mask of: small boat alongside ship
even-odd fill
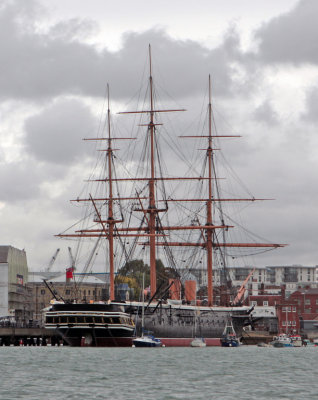
[[[294,347],[291,337],[285,333],[282,333],[275,337],[274,336],[274,340],[270,343],[273,347],[280,348],[290,347]]]
[[[228,248],[277,248],[285,245],[269,243],[234,243],[226,240],[227,232],[234,227],[224,223],[225,215],[221,209],[224,202],[241,202],[258,200],[253,197],[249,198],[231,199],[222,197],[215,165],[215,142],[223,138],[232,138],[238,135],[221,135],[213,131],[213,119],[211,97],[211,81],[209,76],[209,93],[207,133],[203,135],[185,136],[181,138],[199,139],[204,144],[205,156],[201,158],[205,169],[199,175],[194,167],[195,176],[173,176],[169,173],[163,174],[159,145],[161,120],[157,121],[158,116],[169,112],[186,110],[157,109],[155,105],[154,85],[152,73],[151,53],[149,45],[149,69],[148,106],[136,111],[128,111],[119,114],[135,114],[141,116],[138,126],[146,128],[144,142],[138,146],[142,150],[141,163],[121,178],[114,172],[115,162],[113,142],[119,140],[131,141],[133,137],[114,137],[111,131],[109,96],[108,87],[108,106],[106,122],[107,134],[89,140],[107,144],[107,148],[98,149],[106,155],[103,161],[103,175],[89,181],[103,186],[103,194],[93,196],[89,193],[86,198],[72,200],[78,203],[82,202],[92,209],[84,215],[95,217],[86,226],[82,226],[73,233],[64,233],[57,235],[61,238],[73,238],[106,241],[110,281],[109,302],[86,304],[77,303],[54,304],[46,311],[45,328],[56,330],[67,344],[78,346],[82,344],[94,346],[132,345],[135,327],[139,335],[144,329],[151,332],[164,346],[191,346],[194,329],[198,325],[206,346],[221,346],[221,340],[234,346],[235,338],[224,338],[223,334],[229,320],[236,335],[240,337],[244,328],[253,322],[250,307],[242,306],[229,291],[229,282],[224,271],[223,285],[225,292],[224,301],[216,306],[213,292],[212,271],[217,258],[225,271]],[[188,252],[186,258],[197,265],[203,262],[194,254],[201,251],[207,270],[207,304],[194,305],[190,302],[172,301],[167,297],[171,284],[160,291],[157,287],[156,262],[161,251],[169,262],[169,269],[174,271],[174,282],[181,282],[179,272],[182,261],[180,249]],[[150,291],[150,301],[115,301],[115,259],[127,263],[131,262],[136,246],[149,249]],[[183,181],[187,184],[180,199],[176,198],[175,188],[182,187]],[[122,174],[135,165],[133,160],[119,170]],[[165,184],[170,181],[174,181],[171,194]],[[122,183],[127,183],[126,193],[121,194]],[[141,308],[143,313],[141,330],[140,315]],[[174,256],[173,248],[180,252]],[[191,183],[198,185],[189,189]],[[168,217],[172,214],[171,223]],[[168,142],[173,139],[166,137]],[[119,250],[124,256],[120,257]]]
[[[144,334],[140,337],[134,338],[133,341],[133,347],[160,347],[163,345],[162,344],[161,340],[154,337],[153,335],[149,334]]]
[[[300,335],[294,333],[292,334],[291,334],[282,333],[277,336],[273,338],[273,341],[269,343],[274,347],[280,348],[287,347],[300,347],[304,346],[304,343]]]
[[[226,324],[224,331],[221,338],[221,346],[224,347],[238,347],[240,344],[239,340],[236,335],[232,322]]]
[[[162,343],[160,339],[155,338],[150,332],[145,332],[144,325],[144,309],[145,305],[144,300],[144,290],[145,292],[144,283],[144,275],[143,273],[142,286],[142,309],[141,330],[141,336],[133,339],[133,346],[136,347],[161,347]]]

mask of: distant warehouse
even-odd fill
[[[20,250],[11,246],[0,246],[0,322],[9,319],[14,320],[17,325],[23,325],[27,323],[31,317],[30,308],[30,296],[28,293],[26,285],[28,280],[28,270],[26,254],[25,250]]]

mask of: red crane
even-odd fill
[[[255,271],[256,268],[252,268],[254,269],[249,273],[247,277],[244,281],[239,289],[237,294],[232,304],[232,305],[236,305],[240,304],[243,297],[246,291],[245,285],[246,285],[248,281]]]

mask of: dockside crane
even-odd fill
[[[73,256],[71,247],[68,247],[69,255],[70,262],[70,266],[74,272],[75,269],[75,261],[74,256]]]
[[[57,257],[60,251],[59,247],[55,252],[47,266],[41,271],[45,273],[51,272],[50,271],[51,269],[56,260]]]
[[[232,304],[233,305],[237,305],[241,304],[243,298],[246,291],[246,287],[245,287],[248,281],[253,274],[255,272],[256,268],[252,268],[254,269],[249,273],[247,277],[244,281],[239,289],[235,298]]]

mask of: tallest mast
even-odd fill
[[[109,93],[109,86],[107,83],[108,107],[107,113],[108,121],[108,146],[107,150],[108,172],[109,197],[108,206],[108,218],[109,230],[108,234],[109,248],[109,259],[110,281],[110,291],[109,293],[111,301],[115,299],[114,284],[114,229],[113,206],[113,201],[112,178],[112,142],[110,124],[110,116]]]
[[[148,130],[150,137],[150,156],[151,172],[151,176],[149,180],[149,205],[148,209],[149,217],[150,250],[150,278],[151,296],[155,295],[156,289],[156,246],[155,227],[156,213],[155,190],[155,171],[154,148],[154,137],[155,133],[154,116],[153,93],[152,68],[151,51],[151,47],[149,44],[149,74],[150,96],[150,121],[148,125]]]
[[[212,144],[212,116],[211,93],[211,78],[209,74],[209,102],[208,106],[209,116],[209,124],[208,147],[207,151],[208,163],[208,188],[207,211],[207,217],[206,226],[213,226],[212,213],[212,200],[213,196],[212,189],[212,170],[213,166],[212,159],[213,155]],[[207,250],[207,261],[208,293],[208,302],[209,306],[213,306],[213,280],[212,276],[213,260],[213,246],[212,239],[213,231],[210,229],[208,229],[206,234],[207,238],[207,244],[206,242]]]

